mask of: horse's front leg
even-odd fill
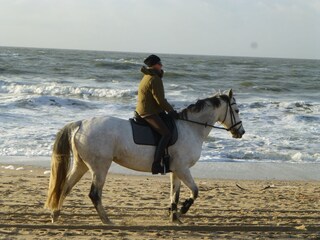
[[[174,172],[172,172],[170,177],[171,183],[171,199],[170,214],[171,222],[180,224],[181,222],[179,219],[179,218],[177,210],[177,206],[179,202],[179,198],[180,192],[181,181]]]
[[[189,169],[183,169],[185,170],[177,171],[176,173],[179,178],[190,190],[191,191],[191,195],[189,199],[185,200],[180,210],[180,213],[183,214],[187,213],[187,212],[198,196],[198,188],[194,181]]]

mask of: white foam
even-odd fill
[[[137,65],[141,66],[141,62],[139,62],[133,59],[126,59],[122,58],[118,59],[102,58],[98,58],[100,59],[95,59],[96,62],[105,62],[109,63],[130,64]]]
[[[3,93],[12,94],[16,96],[27,94],[39,95],[43,95],[77,97],[90,98],[88,97],[105,98],[114,98],[131,97],[135,97],[137,93],[137,89],[128,88],[124,89],[106,88],[100,88],[84,87],[86,86],[80,87],[71,86],[66,85],[62,85],[59,83],[47,83],[39,85],[27,85],[12,83],[8,84],[3,84],[0,88],[0,92]]]
[[[297,162],[301,161],[302,159],[302,153],[300,152],[298,152],[292,156],[292,160],[296,161]]]
[[[294,154],[291,157],[294,162],[320,162],[320,153],[310,154],[308,153],[298,152]]]
[[[15,169],[13,165],[9,165],[7,166],[2,166],[2,168],[9,170],[14,170]]]
[[[42,174],[47,175],[51,173],[51,172],[49,169],[48,171],[44,171],[44,173]]]

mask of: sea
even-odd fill
[[[232,88],[239,106],[240,114],[246,133],[242,139],[233,139],[229,133],[223,130],[213,129],[204,144],[200,162],[257,162],[302,163],[320,163],[320,60],[286,59],[234,57],[160,54],[166,72],[163,79],[167,99],[178,111],[199,100]],[[0,157],[24,157],[31,158],[42,157],[49,159],[56,133],[67,123],[97,116],[113,116],[125,119],[131,118],[136,105],[138,84],[142,76],[140,70],[147,53],[135,53],[71,50],[0,47]]]

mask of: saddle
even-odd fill
[[[132,127],[133,137],[134,142],[139,145],[146,145],[157,146],[161,138],[161,135],[159,134],[150,127],[148,123],[135,112],[135,114],[134,118],[129,119]],[[167,147],[168,147],[176,143],[178,136],[177,128],[175,122],[175,120],[169,115],[165,113],[160,113],[159,115],[160,117],[164,122],[172,134],[172,137]]]

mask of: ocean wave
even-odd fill
[[[207,73],[202,73],[190,71],[165,71],[164,76],[167,79],[178,80],[183,79],[181,80],[192,79],[197,79],[198,81],[205,80],[212,80],[213,78],[213,76],[211,74]]]
[[[268,110],[269,112],[272,111],[279,111],[279,110],[286,113],[305,114],[303,113],[309,114],[313,113],[315,114],[319,114],[320,112],[320,104],[310,102],[298,101],[268,101],[262,100],[264,101],[255,101],[243,104],[239,104],[240,107],[246,109],[246,108]],[[307,115],[306,118],[308,117]]]
[[[301,122],[305,122],[309,123],[312,122],[318,122],[319,124],[320,120],[320,116],[311,116],[305,115],[302,115],[294,117],[296,118],[296,121]]]
[[[95,66],[98,67],[109,67],[113,69],[126,69],[134,67],[137,67],[142,65],[141,63],[133,59],[122,59],[124,58],[118,59],[113,59],[106,58],[102,59],[95,59]]]
[[[68,86],[55,83],[39,85],[27,85],[14,83],[10,83],[2,82],[0,85],[0,92],[3,93],[19,95],[22,94],[47,95],[60,96],[70,96],[84,98],[134,98],[137,94],[137,90],[127,89],[116,89],[100,88],[84,87],[80,87]]]
[[[239,59],[239,61],[227,61],[229,62],[225,65],[228,67],[241,66],[241,67],[243,66],[252,67],[256,68],[260,66],[260,63],[257,62],[253,60],[247,61],[242,60],[244,59]]]
[[[320,109],[320,105],[302,101],[297,101],[295,102],[283,102],[279,103],[279,107],[283,109],[287,112],[294,113],[319,113]]]
[[[320,162],[320,153],[310,154],[301,152],[297,152],[292,155],[291,156],[291,161],[294,162]]]
[[[273,150],[267,151],[256,151],[248,150],[244,151],[240,150],[236,150],[234,151],[229,151],[224,153],[212,155],[212,153],[206,152],[208,153],[203,153],[200,160],[203,161],[211,161],[214,159],[219,161],[230,162],[262,162],[260,161],[267,162],[281,162],[296,163],[309,162],[316,163],[320,162],[320,154],[318,153],[311,154],[298,151],[294,153],[290,152],[272,151]]]
[[[75,99],[66,98],[62,98],[51,96],[41,96],[39,97],[35,97],[28,99],[24,100],[23,102],[29,105],[31,105],[35,107],[40,106],[50,106],[63,107],[67,107],[71,106],[73,108],[75,107],[83,109],[84,108],[91,108],[89,109],[95,108],[95,105],[89,102],[79,100]]]
[[[254,103],[250,103],[249,106],[251,108],[265,108],[267,104],[266,102],[252,102]]]
[[[256,90],[256,91],[263,92],[267,91],[268,92],[274,92],[278,93],[283,92],[291,92],[291,89],[285,87],[277,86],[265,86],[259,85],[261,86],[253,86],[252,88]]]
[[[63,98],[52,96],[47,96],[29,97],[29,96],[24,98],[22,97],[12,99],[1,104],[2,109],[3,108],[5,107],[10,109],[17,108],[26,108],[33,109],[46,106],[57,107],[67,107],[83,109],[92,109],[97,108],[93,102],[83,101],[83,100],[67,98]]]
[[[252,87],[256,84],[255,83],[247,81],[244,81],[240,83],[240,86],[245,87]]]
[[[28,157],[43,156],[50,156],[52,152],[51,148],[53,148],[51,146],[47,147],[48,146],[45,147],[41,145],[37,146],[39,147],[28,146],[24,147],[20,146],[21,147],[7,146],[5,147],[0,149],[0,156],[24,156]]]
[[[20,56],[20,54],[19,53],[9,52],[0,52],[0,56],[3,57],[13,56],[14,57]]]
[[[170,78],[175,79],[180,78],[184,78],[188,77],[188,73],[187,72],[183,72],[175,71],[177,72],[169,71],[165,71],[164,76],[166,78]]]
[[[13,67],[2,67],[0,68],[0,72],[1,74],[16,75],[27,75],[38,74],[38,75],[41,74],[37,71],[33,71],[29,69],[17,69]]]

